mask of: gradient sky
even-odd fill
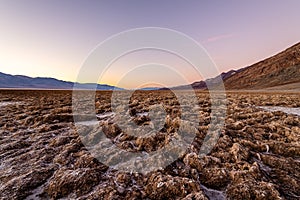
[[[53,77],[64,80],[75,81],[79,70],[85,59],[96,46],[110,36],[129,29],[143,27],[160,27],[173,29],[188,35],[203,45],[221,72],[231,69],[236,69],[247,66],[274,54],[300,41],[300,0],[258,0],[248,1],[228,0],[224,1],[194,0],[102,0],[0,0],[0,72],[33,76]],[[115,85],[122,75],[121,71],[129,70],[125,66],[139,65],[160,60],[173,60],[168,65],[177,65],[177,69],[188,72],[184,75],[188,82],[196,81],[200,77],[194,75],[187,65],[170,57],[170,55],[147,51],[143,53],[136,53],[121,61],[114,63],[115,69],[108,72],[101,82]],[[157,78],[154,82],[166,80],[167,85],[177,85],[183,83],[170,76],[155,76],[155,72],[139,70],[133,74],[141,80],[151,77]],[[133,78],[120,85],[129,88],[137,86]],[[141,81],[136,81],[141,86]]]

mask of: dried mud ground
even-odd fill
[[[0,95],[0,199],[162,199],[300,199],[300,118],[296,115],[290,115],[279,111],[271,112],[261,109],[255,106],[267,106],[300,107],[300,95],[295,93],[275,93],[227,92],[227,110],[226,123],[217,143],[209,154],[200,159],[198,152],[207,131],[210,120],[210,101],[209,94],[204,92],[197,93],[201,110],[198,131],[194,141],[185,154],[167,167],[145,174],[133,173],[118,171],[101,163],[90,154],[82,143],[74,125],[72,111],[72,93],[68,91],[33,91],[1,90]],[[135,122],[141,124],[149,122],[148,118],[137,113],[147,112],[148,106],[162,101],[170,118],[162,131],[167,135],[177,131],[174,127],[180,110],[172,93],[166,91],[154,92],[137,92],[130,104],[131,114]],[[126,147],[130,144],[131,148],[141,151],[150,151],[165,144],[165,137],[152,136],[147,139],[141,140],[124,135],[115,125],[103,122],[105,133],[110,139]],[[110,92],[98,92],[96,96],[96,114],[110,113]]]

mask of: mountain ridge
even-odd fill
[[[73,89],[74,85],[79,89],[93,89],[97,88],[97,90],[123,90],[123,88],[121,88],[105,84],[85,83],[79,83],[68,81],[60,80],[55,78],[47,77],[32,77],[21,75],[12,75],[0,72],[0,88],[5,89],[22,89],[26,88],[31,89]]]
[[[235,70],[231,70],[224,72],[213,78],[211,78],[194,82],[188,85],[181,85],[170,88],[175,90],[183,90],[187,89],[206,90],[209,88],[218,88],[222,82],[227,90],[239,90],[244,89],[249,90],[281,87],[285,85],[290,84],[300,83],[300,42],[299,42],[274,55],[251,65]],[[38,77],[34,78],[22,75],[11,75],[0,72],[0,88],[30,88],[37,89],[35,88],[44,89],[73,89],[74,84],[80,88],[78,89],[92,89],[97,88],[97,90],[123,90],[123,88],[112,86],[105,84],[85,83],[76,83],[68,81],[59,80],[55,78],[47,77]],[[169,88],[142,88],[139,90],[165,90]]]

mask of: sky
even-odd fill
[[[224,1],[192,0],[101,0],[0,0],[0,72],[12,74],[19,74],[34,77],[51,77],[68,81],[77,81],[78,74],[88,56],[99,44],[111,36],[130,29],[146,27],[160,27],[175,30],[187,35],[202,45],[220,72],[241,68],[252,64],[277,53],[300,41],[300,0],[258,0],[248,1],[228,0]],[[193,72],[192,66],[167,52],[151,50],[146,50],[141,52],[133,52],[115,61],[98,81],[104,83],[130,88],[165,84],[169,86],[179,85],[185,82],[191,83],[202,78],[199,74]],[[176,69],[180,76],[184,76],[183,79],[177,78],[172,69]],[[88,78],[82,82],[92,82]],[[142,69],[134,69],[138,66]]]

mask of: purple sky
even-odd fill
[[[0,0],[0,72],[33,76],[44,76],[73,81],[76,80],[78,71],[88,54],[101,42],[112,35],[128,29],[153,26],[173,29],[188,35],[204,46],[211,57],[218,67],[220,72],[247,66],[276,53],[300,41],[300,0],[276,0],[234,1],[230,0],[222,1],[208,1],[195,0],[191,1],[173,0],[114,0],[103,1],[89,0]],[[127,59],[103,79],[107,84],[116,84],[118,67],[130,63]],[[131,60],[144,59],[148,62],[150,58],[155,59],[155,51],[148,55],[146,51],[144,55],[139,54],[131,56]],[[187,81],[192,82],[200,78],[188,74]],[[142,81],[148,74],[140,72],[139,77]],[[182,84],[170,79],[168,85]],[[125,87],[136,87],[133,82]],[[167,54],[164,59],[170,59]],[[182,68],[187,67],[182,64]]]

